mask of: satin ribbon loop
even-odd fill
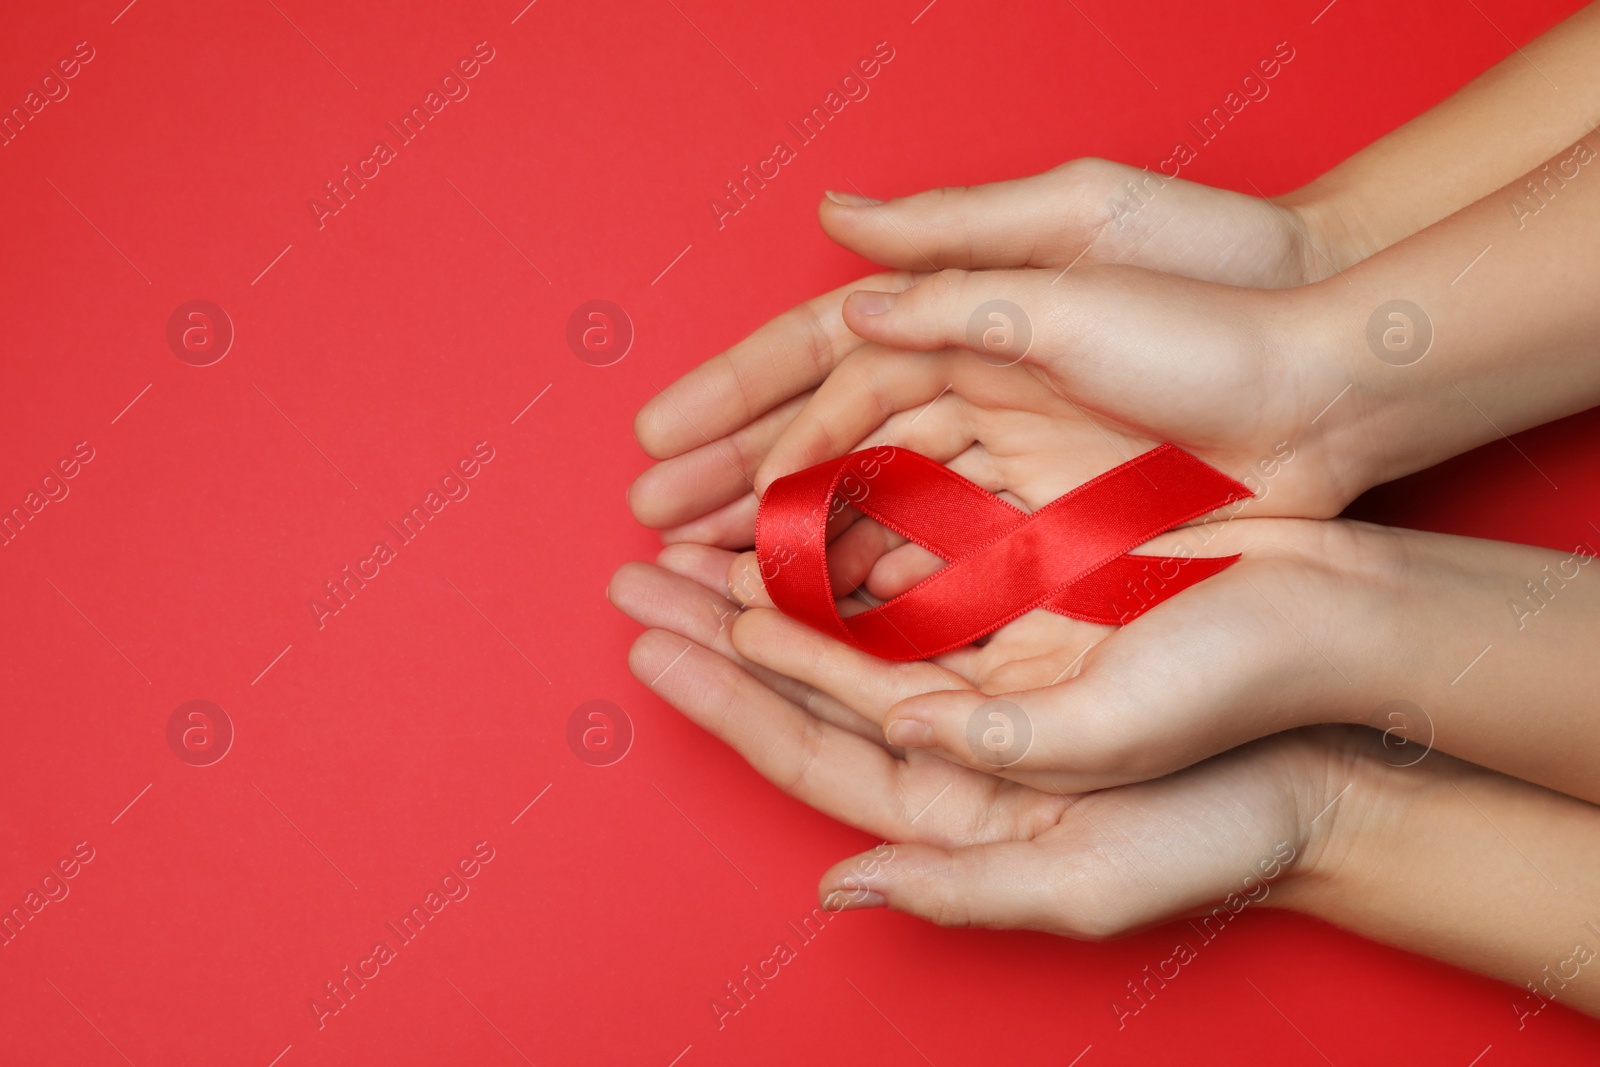
[[[1173,445],[1163,444],[1072,490],[1030,515],[932,460],[905,448],[882,446],[831,460],[774,481],[761,501],[757,521],[757,553],[766,590],[781,611],[862,650],[889,660],[924,659],[971,643],[1037,607],[1095,624],[1120,625],[1234,563],[1239,557],[1179,557],[1130,554],[1151,538],[1228,504],[1254,496],[1246,487]],[[893,599],[848,619],[840,616],[831,590],[826,551],[827,521],[847,504],[947,561],[947,566]]]

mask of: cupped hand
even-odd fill
[[[992,633],[982,642],[918,662],[887,662],[773,610],[755,553],[734,554],[704,546],[673,547],[708,579],[728,560],[725,590],[748,609],[728,621],[732,648],[747,662],[817,690],[881,730],[884,739],[1051,792],[1072,792],[1155,778],[1273,732],[1319,723],[1358,723],[1384,730],[1400,761],[1420,760],[1431,748],[1589,801],[1600,802],[1591,759],[1600,734],[1585,670],[1600,616],[1600,586],[1581,577],[1592,556],[1332,519],[1221,518],[1160,534],[1133,554],[1158,556],[1115,607],[1133,620],[1114,628],[1035,609]],[[938,557],[861,517],[829,544],[829,575],[841,615],[898,595],[945,564]],[[1047,427],[1028,439],[1025,422],[1016,429],[1038,449],[963,449],[949,464],[984,488],[1032,511],[1077,484],[1077,472],[1049,461]],[[1234,556],[1235,564],[1159,601],[1190,558]]]
[[[964,449],[1040,452],[1079,483],[1163,442],[1175,444],[1246,484],[1257,494],[1240,515],[1330,518],[1370,484],[1385,453],[1384,434],[1372,432],[1373,419],[1387,417],[1352,384],[1364,381],[1378,361],[1357,358],[1322,321],[1315,297],[1225,287],[1130,267],[1100,266],[1069,271],[942,271],[895,291],[852,292],[841,308],[844,323],[867,342],[842,359],[769,444],[752,480],[758,493],[779,477],[877,440],[937,450],[942,461]],[[1321,417],[1342,400],[1337,418]]]
[[[974,644],[919,662],[891,664],[774,611],[755,552],[737,555],[689,544],[674,546],[671,559],[693,562],[709,583],[718,560],[730,560],[723,590],[749,610],[729,622],[733,648],[750,662],[819,690],[873,724],[895,745],[925,749],[1051,792],[1081,791],[1156,777],[1279,729],[1351,715],[1381,689],[1370,663],[1373,640],[1398,648],[1405,552],[1383,528],[1338,521],[1229,518],[1224,510],[1213,521],[1161,534],[1135,553],[1170,558],[1153,565],[1113,608],[1139,618],[1119,629],[1035,609]],[[1054,406],[1055,394],[1022,368],[989,368],[961,352],[947,366],[974,384],[967,397],[947,395],[918,410],[895,415],[868,435],[863,446],[890,442],[917,450],[1025,511],[1035,511],[1118,461],[1133,441],[1115,439]],[[836,517],[828,570],[840,612],[848,616],[898,595],[944,566],[943,559],[847,508]],[[1234,565],[1140,615],[1176,578],[1186,558],[1241,555]],[[1027,740],[1020,749],[998,753],[973,744],[995,710],[1015,719]],[[848,363],[816,395],[823,400],[843,376],[842,398],[871,419],[874,391],[847,375]],[[905,367],[927,367],[925,355],[901,354]]]
[[[875,275],[802,303],[666,387],[641,410],[634,427],[643,449],[658,461],[630,489],[630,504],[641,523],[664,530],[664,539],[743,547],[752,543],[756,501],[752,481],[767,452],[813,391],[841,361],[865,346],[842,317],[846,296],[858,289],[897,292],[914,284],[912,271],[1030,267],[1071,274],[1099,264],[1124,264],[1227,285],[1269,287],[1299,285],[1330,273],[1352,257],[1330,237],[1315,207],[1284,208],[1262,199],[1172,179],[1101,160],[1075,160],[1038,176],[968,188],[933,190],[881,204],[850,205],[825,199],[818,210],[824,230],[843,246],[903,271]]]
[[[1240,554],[1236,564],[1152,608],[1120,628],[1035,610],[993,632],[985,641],[920,662],[888,663],[773,610],[753,552],[736,557],[704,546],[674,545],[675,555],[709,571],[717,559],[731,558],[727,587],[747,609],[728,621],[732,647],[744,661],[817,690],[881,729],[887,743],[933,754],[1049,792],[1076,792],[1156,778],[1258,738],[1300,725],[1351,720],[1380,725],[1378,711],[1404,684],[1391,659],[1420,644],[1404,602],[1408,538],[1422,537],[1344,521],[1240,519],[1175,530],[1138,550],[1173,558],[1125,594],[1130,612],[1176,577],[1186,558]],[[861,581],[875,600],[892,597],[940,565],[937,558],[910,544],[876,556],[899,539],[861,520],[837,541],[829,562],[842,615],[867,607],[847,592]]]
[[[1134,619],[1117,629],[1036,609],[973,645],[921,662],[890,664],[772,610],[756,556],[685,545],[676,550],[709,570],[731,558],[725,589],[749,609],[731,624],[732,645],[746,660],[829,694],[900,746],[923,747],[964,765],[1061,793],[1154,778],[1276,731],[1327,721],[1373,725],[1419,752],[1432,744],[1459,757],[1585,798],[1600,798],[1583,754],[1600,741],[1600,718],[1577,710],[1588,703],[1569,664],[1581,662],[1600,588],[1577,579],[1589,557],[1349,521],[1230,517],[1231,506],[1206,521],[1155,537],[1134,554],[1161,556],[1115,607]],[[1117,461],[1131,447],[1049,406],[1054,394],[1020,367],[989,369],[962,352],[948,368],[976,383],[966,397],[947,395],[871,429],[862,443],[908,445],[1028,512],[1037,510]],[[829,572],[842,615],[866,609],[867,603],[896,597],[943,566],[944,560],[846,508],[829,546]],[[1157,604],[1187,558],[1236,555],[1234,565]],[[1275,467],[1257,468],[1256,488],[1270,505],[1302,455],[1287,452]],[[846,381],[841,396],[869,424],[878,410],[862,381]],[[1537,595],[1562,607],[1541,618],[1536,640],[1528,634],[1539,599],[1506,600],[1538,575]],[[1517,676],[1541,678],[1537,712],[1505,713],[1530,701]],[[991,719],[1013,728],[1003,752],[986,748]],[[862,363],[917,368],[926,356],[906,354]],[[847,371],[843,367],[816,395],[822,400]],[[1472,684],[1456,684],[1469,666]],[[1493,660],[1475,665],[1492,645]]]
[[[786,793],[887,843],[828,870],[818,892],[829,909],[887,906],[947,925],[1032,928],[1078,938],[1106,938],[1226,901],[1230,910],[1271,894],[1273,903],[1292,904],[1297,882],[1314,882],[1327,858],[1339,856],[1335,827],[1382,792],[1365,784],[1385,771],[1376,733],[1344,729],[1298,731],[1253,744],[1161,780],[1081,795],[1041,789],[964,767],[925,751],[892,748],[834,701],[790,680],[775,689],[729,647],[726,621],[739,607],[716,591],[715,573],[729,553],[673,545],[658,565],[629,563],[615,575],[608,593],[617,606],[647,627],[630,652],[630,669],[653,691],[728,744]],[[1365,781],[1336,809],[1328,806],[1358,775]]]

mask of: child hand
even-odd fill
[[[771,444],[753,479],[758,493],[780,476],[852,450],[865,440],[888,440],[948,460],[971,446],[980,467],[994,450],[1038,450],[1081,482],[1163,442],[1176,444],[1257,491],[1242,515],[1332,517],[1372,481],[1384,444],[1370,432],[1363,403],[1353,400],[1331,420],[1318,417],[1380,364],[1365,352],[1360,360],[1319,333],[1308,297],[1223,287],[1131,268],[1079,268],[1061,275],[1045,271],[942,271],[898,292],[857,291],[841,307],[846,326],[871,341],[844,358]]]
[[[706,575],[729,559],[727,589],[750,609],[732,623],[732,646],[746,661],[814,688],[881,729],[889,744],[923,750],[1048,791],[1073,792],[1153,778],[1274,732],[1315,723],[1369,724],[1419,754],[1431,747],[1593,801],[1600,796],[1586,753],[1600,749],[1600,716],[1593,715],[1587,649],[1600,639],[1600,586],[1580,576],[1589,556],[1335,520],[1236,519],[1187,527],[1157,537],[1137,551],[1176,557],[1242,555],[1241,560],[1116,629],[1035,610],[992,633],[986,641],[920,662],[891,664],[771,610],[754,553],[737,556],[704,546],[673,545],[674,556]],[[829,567],[839,596],[863,582],[876,599],[894,597],[942,565],[937,558],[863,519],[833,541]],[[1030,469],[1027,456],[1003,456],[987,469],[962,472],[1034,509],[1063,489],[1048,463]],[[995,709],[1017,720],[1021,742],[997,755],[976,742]],[[1164,586],[1162,571],[1153,567],[1126,606]],[[846,616],[866,606],[849,597],[838,603]]]

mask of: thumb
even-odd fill
[[[1127,299],[1090,279],[1062,279],[1058,285],[1051,282],[1058,276],[1047,271],[970,271],[947,269],[925,276],[901,293],[860,290],[850,293],[843,306],[843,318],[851,330],[863,338],[900,350],[933,351],[949,347],[969,349],[994,366],[1008,366],[1025,361],[1045,366],[1059,356],[1077,350],[1080,338],[1096,332],[1096,325],[1122,313]]]
[[[1021,270],[967,271],[949,268],[924,277],[901,293],[855,290],[843,302],[842,317],[852,333],[891,349],[931,352],[949,347],[969,349],[991,366],[1006,367],[1025,362],[1040,368],[1077,400],[1132,421],[1140,414],[1175,415],[1210,429],[1218,418],[1215,398],[1259,386],[1261,373],[1282,359],[1282,340],[1292,323],[1278,299],[1267,293],[1197,281],[1126,266],[1110,265],[1075,271]]]
[[[1348,782],[1348,743],[1307,735],[1284,735],[1230,752],[1184,772],[1150,782],[1059,799],[1059,816],[1027,840],[1005,840],[946,848],[930,844],[888,844],[833,866],[818,887],[824,907],[831,911],[886,907],[948,926],[1025,927],[1085,940],[1103,940],[1181,915],[1197,915],[1203,928],[1224,927],[1248,906],[1267,901],[1292,907],[1293,891],[1276,883],[1304,869],[1327,845],[1330,826],[1317,827],[1313,815],[1341,795],[1340,782]]]
[[[1093,245],[1099,254],[1102,236],[1118,237],[1118,231],[1106,225],[1118,217],[1118,204],[1145,202],[1170,182],[1161,175],[1100,159],[1076,159],[1041,174],[976,186],[937,188],[884,202],[851,193],[829,191],[819,207],[819,223],[834,241],[873,262],[918,271],[946,268],[1062,267]]]
[[[831,912],[880,907],[911,914],[945,927],[1026,928],[1064,932],[1061,921],[1063,880],[1050,851],[1028,842],[1000,842],[947,849],[925,844],[887,844],[834,865],[820,880],[819,895],[823,908]]]

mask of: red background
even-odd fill
[[[1187,928],[1088,946],[1022,933],[949,932],[886,913],[843,916],[719,1031],[708,1002],[812,908],[818,873],[870,841],[787,799],[629,677],[623,659],[636,630],[602,596],[613,567],[654,547],[625,511],[624,488],[645,462],[630,437],[631,414],[663,384],[793,303],[867,271],[817,232],[813,204],[826,186],[883,195],[1019,175],[1086,153],[1152,166],[1280,40],[1297,57],[1184,176],[1234,188],[1284,191],[1428,107],[1575,8],[1574,1],[1438,0],[1322,2],[983,4],[961,0],[769,5],[716,2],[376,4],[100,0],[11,10],[0,46],[0,106],[9,109],[83,39],[96,56],[0,155],[7,253],[1,290],[0,507],[12,508],[81,440],[96,456],[0,555],[6,743],[0,758],[0,910],[17,905],[82,840],[96,856],[0,955],[0,1058],[7,1064],[674,1063],[1147,1063],[1174,1049],[1191,1063],[1549,1063],[1595,1047],[1600,1027],[1557,1006],[1517,1030],[1517,991],[1284,914],[1247,913],[1119,1032],[1110,1006]],[[1408,524],[1571,548],[1593,517],[1596,420],[1583,415],[1520,439],[1558,491],[1503,443],[1375,494],[1364,514]],[[882,40],[896,56],[821,136],[719,231],[707,203]],[[497,458],[320,631],[307,602],[483,439]],[[320,230],[307,203],[482,40],[496,50],[469,88]],[[320,1030],[309,1002],[481,840],[496,850],[470,887]],[[198,297],[223,306],[238,334],[225,360],[203,369],[179,361],[164,340],[173,308]],[[622,304],[638,334],[625,360],[596,369],[567,350],[566,317],[591,298]],[[579,762],[564,739],[570,712],[592,698],[623,706],[637,734],[626,759],[602,769]],[[220,763],[190,767],[167,747],[168,717],[191,698],[221,704],[238,734]]]

